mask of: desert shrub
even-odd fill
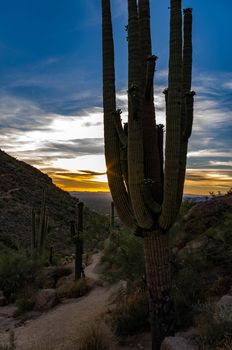
[[[232,345],[232,322],[231,309],[226,308],[222,308],[216,311],[216,312],[209,307],[209,310],[202,315],[199,321],[200,337],[200,345],[207,347],[210,349],[215,350],[226,348],[231,349]],[[230,348],[228,347],[230,344]]]
[[[84,223],[85,221],[84,229],[84,233],[85,251],[89,252],[94,250],[95,249],[102,249],[103,247],[104,240],[108,237],[109,233],[109,224],[108,220],[105,216],[101,215],[96,212],[89,210],[89,208],[85,207],[84,212]]]
[[[39,263],[34,263],[27,255],[24,251],[17,251],[6,249],[1,253],[0,260],[0,282],[1,288],[5,296],[9,299],[14,300],[16,296],[25,285],[34,281],[36,271],[39,267]]]
[[[15,316],[17,316],[22,314],[25,312],[30,311],[33,309],[35,302],[35,296],[37,291],[34,286],[35,285],[29,284],[28,284],[20,292],[16,301],[17,310]]]
[[[95,322],[97,323],[93,324],[87,328],[86,329],[78,340],[78,344],[76,348],[75,346],[74,349],[81,350],[106,350],[110,349],[110,341],[109,336],[102,326],[99,327],[99,322]]]
[[[77,281],[69,281],[61,285],[58,289],[58,295],[61,297],[73,298],[77,298],[83,296],[89,292],[90,290],[90,286],[87,279],[83,278],[82,278]]]
[[[149,315],[147,295],[144,289],[137,287],[132,289],[124,288],[120,288],[116,295],[116,298],[112,299],[115,306],[112,311],[110,318],[115,335],[120,336],[124,336],[136,334],[141,332],[145,330],[149,327]]]
[[[63,277],[69,276],[72,272],[72,269],[67,267],[62,266],[59,266],[55,267],[51,267],[45,268],[39,271],[38,272],[36,276],[36,284],[38,288],[55,288],[59,279]]]
[[[64,277],[70,275],[72,273],[72,269],[67,267],[63,267],[62,266],[54,268],[51,272],[51,278],[52,276],[55,280],[55,284],[61,277]]]
[[[196,203],[190,200],[186,200],[182,201],[182,202],[180,210],[180,215],[183,216],[187,214],[188,212]]]
[[[201,248],[185,249],[179,249],[173,256],[172,262],[173,282],[173,293],[176,305],[177,317],[177,322],[179,327],[186,325],[187,327],[193,323],[196,312],[196,305],[199,303],[204,303],[207,299],[216,295],[224,295],[230,287],[232,282],[231,268],[232,264],[232,238],[231,234],[232,216],[231,212],[224,212],[221,218],[220,224],[213,227],[209,227],[206,231],[201,232],[200,237],[198,234],[198,239],[206,238],[205,243]],[[188,236],[184,237],[184,242]]]
[[[28,311],[31,311],[33,309],[34,305],[34,301],[31,297],[30,299],[26,298],[21,298],[17,300],[16,304],[18,308],[16,312],[15,316],[18,316]]]
[[[113,231],[105,246],[104,253],[102,260],[103,266],[103,274],[105,278],[108,282],[113,283],[123,279],[127,280],[134,281],[141,279],[145,272],[144,262],[143,247],[142,245],[143,243],[141,239],[136,237],[130,232],[126,230],[116,230],[118,231]]]
[[[0,232],[0,243],[4,250],[5,248],[16,249],[17,251],[18,247],[18,242],[15,242],[15,241],[10,235],[4,234]]]
[[[194,320],[194,316],[196,313],[196,305],[205,301],[208,295],[208,290],[210,283],[211,277],[212,272],[211,267],[201,253],[195,253],[193,254],[187,253],[179,259],[176,264],[173,268],[173,295],[176,309],[177,325],[179,327],[188,326],[192,325]],[[214,277],[212,275],[212,280]]]

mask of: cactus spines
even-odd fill
[[[144,237],[144,248],[146,271],[150,301],[151,326],[153,337],[153,349],[160,349],[160,342],[171,330],[170,322],[173,321],[173,307],[170,295],[170,271],[168,237],[169,230],[176,218],[180,207],[182,198],[186,166],[186,158],[188,142],[192,130],[194,94],[191,90],[192,72],[192,10],[187,8],[184,12],[184,27],[182,23],[182,0],[170,0],[170,49],[168,87],[164,92],[166,105],[166,127],[165,158],[163,153],[164,139],[164,125],[156,125],[155,110],[153,94],[153,82],[157,57],[152,55],[149,0],[128,0],[128,124],[125,131],[121,126],[120,115],[116,107],[114,59],[114,48],[111,17],[110,0],[102,0],[103,36],[103,93],[105,152],[108,180],[115,207],[121,220],[129,227],[133,227],[135,234]],[[122,160],[121,152],[122,148],[126,151]],[[184,28],[184,42],[182,43],[183,26]]]

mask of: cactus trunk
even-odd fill
[[[159,229],[150,233],[144,237],[144,250],[146,273],[146,277],[148,293],[150,314],[150,321],[152,333],[152,349],[156,350],[160,349],[161,341],[167,336],[172,335],[175,323],[175,317],[174,306],[171,295],[171,283],[170,270],[169,249],[168,234],[164,235]]]

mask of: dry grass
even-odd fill
[[[89,279],[87,279],[82,278],[77,281],[65,281],[64,284],[60,285],[58,288],[58,293],[59,297],[76,298],[86,295],[90,290],[90,286],[88,280]]]
[[[61,344],[59,344],[58,349],[61,350],[110,350],[112,342],[112,337],[106,325],[101,322],[101,320],[96,320],[84,329],[81,337],[65,339],[65,337]],[[54,349],[54,344],[51,339],[45,339],[33,344],[33,346],[26,350],[54,350],[58,348],[56,346]]]
[[[84,332],[80,338],[78,339],[76,344],[73,350],[106,350],[110,349],[111,339],[109,333],[104,325],[102,324],[99,325],[99,321],[96,321],[90,325]]]

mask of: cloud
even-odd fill
[[[210,161],[209,164],[213,166],[225,166],[232,167],[232,161],[225,161],[227,162],[219,161]]]
[[[103,152],[103,139],[101,138],[89,138],[85,139],[79,139],[65,140],[65,142],[61,141],[55,142],[49,142],[45,143],[43,148],[39,148],[37,151],[41,154],[54,154],[54,157],[57,157],[59,154],[61,157],[72,158],[81,155],[89,155],[102,154]]]
[[[8,95],[4,94],[0,94],[0,127],[6,135],[8,133],[19,132],[19,131],[24,132],[30,131],[34,129],[39,130],[46,130],[51,122],[53,120],[54,116],[50,114],[45,114],[43,110],[36,104],[26,99],[14,96]]]
[[[48,100],[45,104],[36,102],[32,99],[12,95],[2,91],[0,95],[0,123],[2,130],[0,141],[0,147],[52,175],[56,183],[65,186],[65,180],[69,189],[85,178],[89,184],[93,180],[95,189],[96,182],[103,183],[105,169],[103,131],[103,112],[100,103],[101,99],[99,95],[94,95],[92,100],[91,91],[77,91],[69,96],[65,95],[64,100],[57,103],[57,108],[62,105],[60,113],[49,112],[48,104],[53,104],[53,97],[48,96]],[[195,174],[193,170],[200,171],[207,169],[212,171],[219,170],[218,174],[222,176],[221,187],[228,183],[227,178],[223,178],[222,171],[231,166],[232,150],[231,140],[232,128],[231,118],[232,110],[232,93],[228,88],[232,79],[231,74],[222,74],[218,77],[207,74],[199,73],[194,80],[194,87],[197,91],[195,106],[193,133],[189,143],[188,168],[193,172],[187,176],[186,184],[193,192],[198,180],[201,192],[208,186],[207,182],[217,186],[216,179],[205,174]],[[162,92],[165,87],[165,82],[167,71],[162,71],[156,78],[154,93],[157,123],[165,124],[165,100]],[[127,89],[125,88],[117,92],[117,106],[123,110],[123,121],[127,121]],[[90,169],[81,171],[76,169]],[[92,107],[82,107],[87,105]]]

